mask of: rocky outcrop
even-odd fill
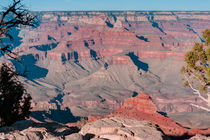
[[[89,123],[83,126],[79,132],[78,127],[68,127],[68,126],[55,123],[37,123],[30,121],[21,121],[17,123],[10,127],[6,127],[0,128],[0,139],[19,140],[47,140],[51,139],[56,140],[93,140],[98,139],[105,140],[103,139],[116,140],[162,140],[166,137],[157,126],[149,122],[145,121],[140,121],[127,119],[116,117],[112,118],[108,118]]]
[[[56,123],[38,123],[31,121],[21,121],[14,124],[10,127],[4,127],[0,128],[0,139],[3,140],[33,140],[47,140],[52,139],[57,140],[61,140],[70,138],[75,137],[75,135],[71,136],[71,134],[79,132],[79,129],[76,127],[70,127]],[[78,140],[80,139],[76,139],[74,140]]]
[[[111,118],[107,118],[103,119],[90,123],[89,123],[82,127],[80,133],[84,135],[91,134],[94,138],[94,139],[98,138],[99,139],[120,140],[163,140],[164,138],[164,134],[160,131],[156,125],[146,121],[141,121],[126,119],[117,117],[113,117]]]
[[[190,138],[189,140],[209,140],[210,138],[210,137],[208,137],[201,135],[197,135],[195,136]]]
[[[0,139],[3,140],[168,140],[179,139],[200,140],[207,140],[210,138],[203,135],[198,135],[191,137],[173,137],[165,135],[158,125],[147,121],[146,120],[142,121],[130,119],[119,117],[110,117],[108,118],[100,119],[94,122],[90,122],[83,125],[80,130],[75,126],[76,124],[63,125],[61,124],[49,122],[41,123],[25,120],[27,121],[21,121],[16,123],[9,127],[4,127],[0,128]]]
[[[157,112],[157,108],[148,94],[139,94],[138,96],[131,98],[127,100],[122,104],[120,108],[119,108],[108,116],[101,116],[97,117],[91,116],[89,118],[90,121],[94,121],[98,119],[98,118],[109,117],[123,117],[136,120],[145,120],[153,123],[158,125],[160,128],[166,135],[174,137],[181,137],[186,135],[188,136],[192,136],[198,134],[209,135],[210,133],[210,129],[202,130],[191,128],[185,128],[169,118],[168,118],[164,112]]]

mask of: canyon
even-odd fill
[[[132,119],[130,120],[146,121],[144,120],[151,122],[154,126],[154,127],[158,128],[162,131],[164,135],[174,138],[174,137],[182,139],[192,136],[198,135],[199,134],[208,136],[210,133],[210,129],[203,129],[190,128],[184,127],[171,119],[163,112],[158,112],[156,106],[149,95],[147,94],[142,93],[135,97],[133,97],[125,101],[120,107],[110,114],[109,115],[99,116],[89,116],[88,119],[90,122],[94,122],[97,120],[104,118],[118,117]]]
[[[190,88],[183,88],[181,78],[180,69],[184,64],[184,54],[192,48],[195,42],[205,42],[202,38],[202,31],[210,27],[210,12],[203,12],[195,11],[189,12],[179,11],[175,12],[165,11],[150,12],[144,11],[106,11],[102,12],[92,11],[84,11],[70,12],[34,12],[37,16],[39,23],[38,28],[22,28],[18,30],[17,47],[13,50],[19,54],[22,63],[9,59],[13,64],[18,72],[22,75],[21,79],[26,86],[28,91],[33,96],[33,110],[31,117],[39,121],[45,121],[49,120],[64,123],[74,122],[78,120],[82,117],[107,115],[120,108],[124,101],[131,97],[135,97],[142,93],[148,93],[154,102],[158,112],[162,112],[175,121],[186,127],[202,129],[207,129],[210,125],[209,117],[210,113],[190,105],[193,103],[202,106],[206,106],[204,102],[197,97]]]
[[[201,130],[194,128],[187,128],[180,125],[175,122],[160,112],[157,112],[157,108],[149,95],[142,93],[135,97],[131,97],[122,104],[120,108],[108,115],[98,116],[89,116],[87,120],[81,120],[76,123],[72,123],[62,124],[54,122],[37,122],[37,120],[26,120],[17,122],[9,127],[4,127],[0,128],[0,139],[10,139],[19,140],[24,139],[28,140],[33,139],[41,139],[45,140],[49,139],[62,140],[154,140],[174,140],[178,139],[193,140],[207,140],[210,138],[204,135],[210,135],[210,129]]]

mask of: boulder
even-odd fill
[[[110,117],[112,118],[107,118],[95,121],[96,122],[89,123],[84,126],[83,127],[80,132],[83,135],[92,134],[92,135],[94,139],[98,138],[102,139],[119,140],[162,140],[164,136],[164,134],[159,130],[158,126],[155,125],[147,121],[141,121],[128,119],[117,117]]]

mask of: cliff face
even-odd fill
[[[193,128],[186,128],[177,123],[171,119],[166,116],[168,115],[163,112],[158,112],[156,106],[149,95],[147,94],[142,93],[138,95],[138,96],[130,98],[123,103],[121,105],[118,109],[111,113],[111,114],[103,116],[89,116],[88,119],[90,121],[95,121],[98,119],[110,117],[121,117],[134,120],[147,121],[148,121],[155,124],[168,136],[177,137],[181,137],[179,138],[186,136],[193,136],[197,134],[208,135],[210,134],[210,129],[201,130]]]
[[[94,122],[90,122],[86,124],[79,131],[78,127],[69,127],[68,125],[64,125],[56,123],[39,123],[31,121],[21,121],[16,123],[9,127],[4,127],[0,128],[0,139],[14,139],[20,140],[22,139],[27,140],[36,139],[47,140],[51,139],[56,140],[102,140],[106,139],[113,140],[162,140],[169,139],[167,140],[179,139],[183,139],[187,140],[188,137],[178,137],[167,136],[159,127],[159,126],[153,123],[146,121],[133,120],[124,118],[116,117],[109,117],[111,118],[106,118],[98,120]],[[209,140],[209,137],[201,135],[197,135],[195,136],[188,139],[190,140]]]
[[[121,102],[139,92],[144,92],[149,93],[157,105],[159,111],[170,113],[189,112],[194,112],[198,110],[190,105],[190,103],[205,105],[204,103],[191,94],[192,90],[182,88],[181,76],[179,75],[180,68],[183,64],[184,53],[192,47],[195,41],[199,42],[203,42],[201,35],[202,30],[210,27],[210,12],[131,12],[36,12],[40,22],[38,27],[34,29],[21,29],[20,34],[22,44],[14,50],[20,53],[22,60],[22,65],[13,61],[16,68],[21,74],[25,76],[24,80],[34,100],[34,108],[35,114],[44,110],[56,112],[59,117],[59,111],[70,110],[76,116],[100,115],[109,113],[119,107]],[[45,114],[46,118],[50,116]]]

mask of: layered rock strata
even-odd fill
[[[186,128],[182,126],[166,116],[163,115],[167,115],[163,113],[165,112],[157,112],[157,109],[151,98],[148,94],[140,94],[136,97],[134,97],[127,100],[122,104],[120,108],[119,108],[115,111],[109,115],[105,116],[97,116],[99,117],[91,116],[89,117],[89,121],[94,121],[98,119],[98,118],[109,117],[123,117],[135,120],[143,120],[148,121],[152,123],[157,124],[162,131],[168,136],[176,137],[189,136],[193,136],[197,134],[208,135],[210,134],[210,129],[203,130],[192,128]]]
[[[193,47],[194,42],[203,42],[201,32],[205,29],[210,27],[209,16],[210,12],[148,12],[144,11],[138,12],[127,11],[123,12],[35,12],[40,22],[39,26],[34,29],[19,29],[14,35],[20,34],[16,41],[18,47],[13,51],[17,51],[22,59],[22,64],[12,61],[18,71],[24,78],[22,79],[26,85],[33,98],[34,113],[32,116],[40,120],[49,119],[59,121],[59,117],[54,118],[49,113],[59,116],[60,112],[68,112],[64,116],[83,116],[108,114],[118,108],[123,101],[139,92],[149,93],[156,103],[158,110],[171,115],[186,112],[196,112],[200,109],[191,106],[190,104],[206,105],[197,96],[192,94],[192,90],[182,88],[181,76],[179,72],[183,62],[184,53]],[[197,124],[204,121],[192,118],[192,124]],[[36,115],[41,113],[44,117],[40,119]],[[67,118],[64,122],[71,121]],[[209,126],[207,122],[199,124],[206,124]]]

